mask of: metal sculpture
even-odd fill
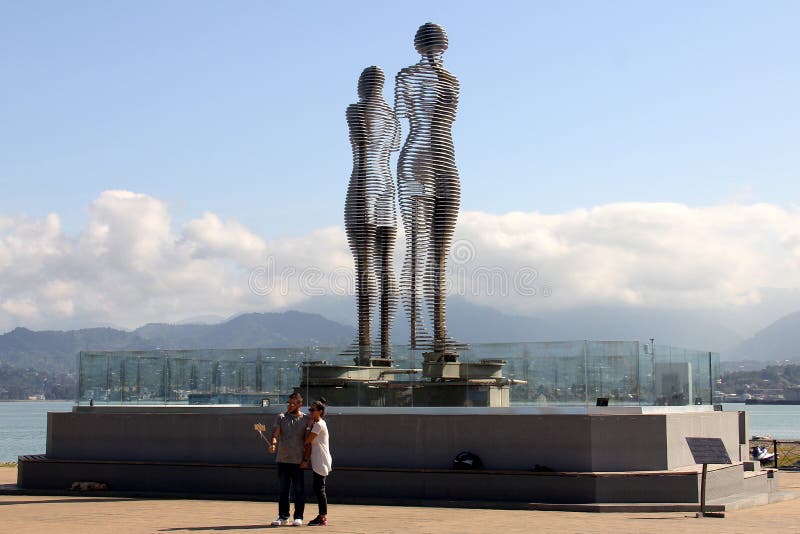
[[[422,57],[418,63],[403,69],[396,75],[395,98],[396,117],[409,119],[410,132],[399,156],[398,169],[399,202],[406,238],[406,253],[401,280],[401,290],[411,329],[411,348],[431,348],[430,359],[449,360],[457,358],[448,350],[454,346],[446,334],[446,262],[451,246],[460,203],[460,181],[456,165],[451,130],[456,114],[459,91],[458,79],[443,67],[443,54],[448,46],[447,35],[443,28],[433,23],[427,23],[419,27],[414,40],[415,47]],[[430,316],[432,335],[426,331],[423,315],[423,304]]]
[[[387,359],[391,357],[391,325],[397,303],[397,289],[392,267],[392,261],[396,232],[395,191],[390,168],[390,153],[400,148],[400,125],[392,109],[383,98],[384,72],[378,67],[372,66],[363,70],[358,83],[359,101],[347,108],[346,116],[353,153],[353,168],[347,193],[345,208],[345,227],[355,263],[358,316],[358,347],[352,347],[357,365],[372,365],[372,341],[370,331],[374,307],[377,299],[380,311],[380,357]]]

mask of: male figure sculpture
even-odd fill
[[[451,130],[456,114],[459,90],[458,80],[443,67],[443,54],[449,44],[444,28],[427,22],[418,29],[414,41],[415,47],[422,57],[417,64],[403,69],[396,75],[395,98],[395,112],[398,117],[409,119],[410,132],[400,154],[398,165],[399,202],[407,241],[407,249],[401,281],[401,287],[410,323],[412,348],[431,348],[433,357],[440,360],[451,359],[447,352],[446,311],[446,260],[451,246],[460,203],[460,182],[456,165]],[[433,337],[425,331],[422,310],[423,298],[432,323]]]
[[[376,299],[376,284],[380,295],[380,353],[382,358],[391,358],[391,324],[396,306],[397,292],[392,267],[393,250],[396,236],[396,217],[394,199],[394,188],[389,162],[390,152],[400,149],[400,125],[392,109],[383,99],[384,73],[378,66],[365,68],[358,81],[359,102],[348,106],[346,114],[353,154],[353,167],[345,203],[345,226],[349,243],[355,262],[358,309],[358,352],[355,359],[357,365],[371,365],[371,326],[372,312]]]

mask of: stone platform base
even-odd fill
[[[516,408],[356,408],[332,407],[326,414],[335,466],[382,468],[449,469],[456,454],[467,449],[481,457],[485,468],[498,471],[529,471],[537,464],[559,472],[667,471],[695,465],[684,437],[721,437],[733,462],[744,461],[740,445],[748,443],[739,413],[711,411],[709,407],[688,407],[644,412],[642,408],[623,407],[558,409]],[[275,462],[253,428],[254,423],[264,423],[270,433],[280,407],[258,408],[172,407],[168,408],[132,407],[78,407],[74,412],[48,413],[47,458],[65,460],[100,460],[259,465]]]
[[[329,481],[331,498],[355,503],[430,504],[446,502],[492,503],[496,507],[542,504],[596,504],[651,503],[692,504],[699,501],[699,475],[685,437],[721,437],[734,465],[712,467],[709,476],[708,500],[749,493],[772,495],[778,489],[772,471],[745,471],[742,459],[746,460],[746,418],[743,413],[715,411],[709,407],[653,408],[616,407],[520,408],[336,408],[328,409],[327,417],[335,469]],[[269,432],[279,408],[163,407],[79,407],[70,413],[48,413],[47,455],[20,457],[18,487],[24,490],[63,491],[77,481],[106,483],[112,491],[168,494],[276,497],[277,492],[274,459],[252,426],[256,423],[266,423]],[[481,457],[485,471],[452,471],[454,456],[467,449]]]
[[[699,470],[693,468],[669,471],[600,473],[590,472],[461,471],[437,469],[414,469],[337,467],[329,477],[328,485],[331,502],[367,504],[428,505],[445,504],[478,507],[545,509],[549,505],[583,505],[589,511],[622,511],[608,505],[643,506],[647,504],[693,507],[699,500]],[[19,457],[18,487],[23,490],[65,491],[76,481],[106,483],[110,492],[136,493],[153,496],[210,496],[233,499],[277,499],[277,478],[274,465],[207,464],[178,462],[58,460],[41,455]],[[728,466],[714,466],[709,470],[707,496],[709,500],[733,501],[747,495],[769,499],[778,489],[775,471],[743,472],[741,463]],[[310,473],[306,485],[311,488]]]

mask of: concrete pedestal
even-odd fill
[[[569,410],[522,408],[371,409],[359,408],[330,409],[327,417],[335,466],[330,483],[339,497],[495,500],[523,499],[529,502],[690,502],[697,494],[697,476],[685,437],[720,437],[734,462],[740,459],[740,415],[735,412],[715,412],[696,407],[651,409],[633,408],[580,408]],[[256,483],[263,475],[271,479],[274,459],[253,430],[253,423],[262,422],[271,430],[276,409],[179,407],[158,409],[96,408],[48,414],[47,454],[20,462],[20,486],[27,488],[67,487],[76,480],[105,482],[115,490],[185,491],[192,487],[203,493],[243,493],[272,492],[272,482]],[[734,492],[743,488],[742,464],[721,468],[713,478],[711,492]],[[453,457],[466,449],[481,457],[486,471],[464,473],[451,471]],[[552,472],[533,472],[535,465]]]

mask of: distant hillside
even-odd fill
[[[86,349],[123,350],[147,349],[151,347],[146,341],[131,333],[110,328],[97,328],[69,331],[34,331],[24,328],[18,328],[0,336],[0,400],[15,399],[24,399],[31,395],[43,395],[52,399],[75,398],[77,352]]]
[[[67,331],[33,331],[21,327],[0,336],[0,362],[13,367],[63,372],[74,372],[77,353],[81,350],[139,350],[153,348],[152,344],[133,333],[109,328],[97,328]]]
[[[163,324],[149,324],[137,329],[132,333],[151,344],[163,349],[227,348],[288,347],[307,346],[312,344],[325,345],[347,345],[354,339],[355,329],[330,320],[316,314],[293,311],[279,313],[249,313],[240,315],[220,324],[183,324],[179,325]]]
[[[353,328],[326,319],[320,315],[293,311],[280,313],[251,313],[243,314],[220,324],[149,324],[132,331],[124,331],[111,328],[97,328],[67,331],[34,331],[24,328],[18,328],[0,336],[0,362],[18,368],[33,368],[52,371],[74,371],[76,354],[82,350],[124,350],[220,348],[281,347],[306,346],[310,344],[341,345],[349,343],[356,333]]]
[[[784,316],[758,332],[752,337],[745,340],[724,354],[725,359],[732,360],[782,361],[786,360],[795,361],[800,361],[800,311]]]
[[[770,365],[763,369],[751,371],[740,371],[724,373],[720,381],[720,389],[723,393],[734,394],[743,394],[752,393],[756,390],[783,390],[800,384],[800,365]]]
[[[243,314],[219,324],[149,324],[130,332],[109,328],[97,328],[68,331],[34,331],[24,328],[18,328],[0,336],[0,399],[16,399],[44,392],[60,398],[74,394],[76,356],[80,350],[140,350],[163,349],[285,347],[307,346],[311,344],[328,345],[347,345],[354,339],[355,331],[352,327],[333,322],[319,315],[292,311],[280,313],[251,313]]]

